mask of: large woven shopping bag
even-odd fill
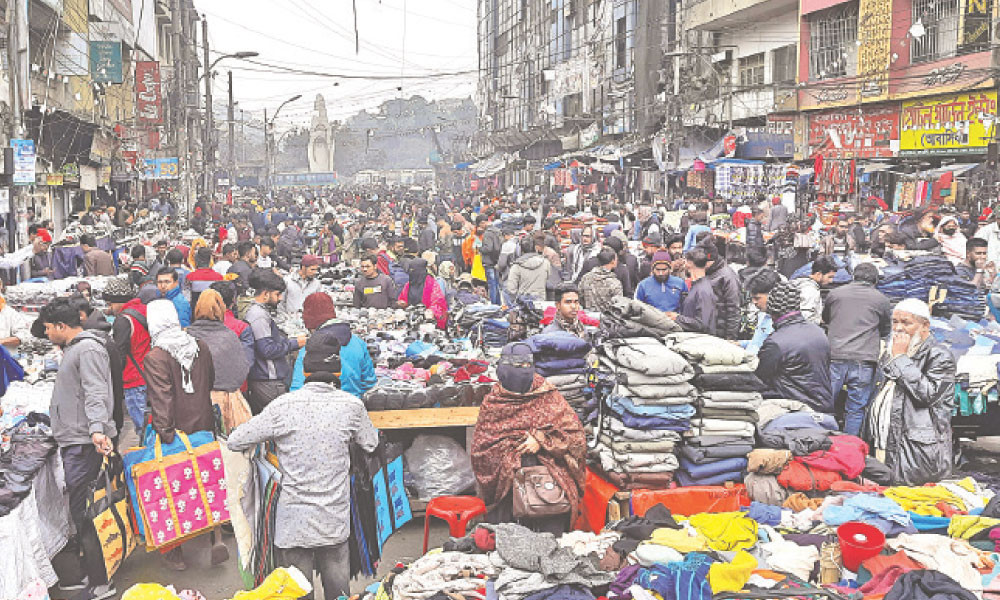
[[[123,475],[124,471],[121,458],[114,455],[105,459],[100,473],[92,486],[85,513],[95,529],[103,554],[106,578],[112,578],[124,560],[137,546],[137,536],[134,531],[129,514],[129,497]]]
[[[190,538],[229,520],[229,514],[226,504],[226,477],[221,451],[217,441],[193,448],[187,435],[178,430],[177,435],[185,446],[185,452],[164,457],[160,437],[156,437],[153,460],[134,465],[132,471],[140,504],[147,548],[154,549]]]

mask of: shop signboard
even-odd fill
[[[808,139],[808,157],[819,152],[825,156],[839,158],[879,158],[894,157],[900,134],[900,119],[897,105],[875,107],[849,108],[820,112],[809,115]]]
[[[138,121],[145,124],[162,124],[162,113],[161,82],[159,65],[158,61],[137,61],[135,69],[135,80],[137,98],[136,107],[136,113]]]
[[[902,106],[901,123],[900,156],[979,154],[985,153],[996,132],[998,94],[996,90],[979,91],[904,102]]]
[[[59,173],[51,173],[46,175],[45,185],[52,186],[63,186],[63,175]]]
[[[13,183],[19,185],[30,185],[35,183],[35,168],[36,158],[35,145],[33,140],[20,139],[11,139],[10,143],[13,150],[14,158],[14,166]]]
[[[175,157],[171,158],[150,158],[144,159],[144,170],[141,178],[144,180],[154,180],[177,179],[179,176],[179,159]]]
[[[90,41],[90,74],[93,81],[97,83],[110,83],[119,84],[123,82],[122,41]]]
[[[857,69],[861,85],[859,92],[863,100],[870,101],[886,99],[889,93],[889,68],[891,60],[891,35],[886,34],[892,29],[892,12],[893,3],[882,0],[860,0],[858,16],[857,35],[858,44]]]
[[[63,176],[64,185],[79,185],[80,181],[80,169],[78,163],[66,163],[60,170]]]

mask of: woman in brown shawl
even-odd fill
[[[482,403],[474,433],[471,457],[480,495],[488,506],[487,520],[494,523],[514,521],[512,502],[512,487],[515,471],[523,466],[545,466],[564,491],[572,507],[571,514],[537,519],[523,519],[521,523],[535,530],[559,534],[566,531],[579,513],[585,477],[586,438],[580,420],[556,388],[535,372],[530,347],[523,343],[511,343],[504,348],[497,369],[499,381]]]

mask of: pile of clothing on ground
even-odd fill
[[[591,425],[593,441],[591,457],[602,473],[620,488],[663,488],[671,483],[678,466],[677,451],[682,433],[689,430],[691,418],[695,415],[696,390],[689,382],[695,375],[694,370],[684,357],[668,348],[660,339],[649,337],[607,339],[597,351],[600,369],[610,373],[614,384],[603,400],[601,410]]]
[[[694,333],[677,333],[666,336],[669,347],[689,361],[697,374],[692,380],[697,390],[697,413],[684,437],[677,480],[682,485],[709,485],[742,480],[747,464],[747,455],[753,447],[757,414],[756,410],[763,399],[759,392],[762,385],[754,373],[757,363],[756,358],[738,346],[725,343],[713,336]]]
[[[716,511],[684,515],[667,508],[681,499],[664,491],[663,502],[605,525],[600,531],[571,531],[561,536],[535,532],[513,523],[477,525],[465,537],[449,539],[441,550],[430,553],[368,588],[366,595],[388,594],[395,600],[486,597],[501,600],[625,600],[799,597],[803,598],[913,600],[969,600],[1000,597],[1000,496],[969,478],[920,487],[879,487],[861,480],[853,490],[829,491],[811,499],[811,507],[770,506],[731,495],[733,502]],[[847,524],[867,537],[838,539],[838,527]],[[863,556],[852,549],[861,539],[871,547]]]
[[[593,347],[589,342],[573,334],[561,331],[557,332],[536,334],[527,338],[526,342],[531,348],[536,370],[555,386],[582,420],[586,419],[590,409],[589,397],[586,393],[587,381],[588,355]]]
[[[998,401],[998,365],[1000,365],[1000,328],[995,321],[969,321],[953,315],[949,320],[933,318],[931,322],[931,331],[937,341],[947,346],[957,361],[955,414],[962,417],[976,416],[985,413],[990,405],[996,405]]]

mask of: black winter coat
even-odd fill
[[[758,354],[759,363],[755,374],[769,387],[764,397],[787,399],[801,401],[817,411],[829,414],[835,412],[830,375],[830,347],[827,337],[820,327],[805,320],[797,311],[775,321],[775,330],[765,341]]]
[[[715,335],[731,341],[738,339],[741,319],[741,288],[739,276],[729,267],[725,260],[719,259],[706,270],[706,276],[709,280],[714,293],[716,303],[715,310],[716,316]]]
[[[889,434],[886,445],[886,465],[890,469],[893,485],[918,486],[948,478],[951,474],[952,438],[951,418],[954,401],[956,364],[950,350],[932,340],[928,340],[918,348],[913,357],[904,355],[893,358],[886,353],[880,362],[881,377],[877,389],[881,390],[887,378],[896,381],[892,403]]]

